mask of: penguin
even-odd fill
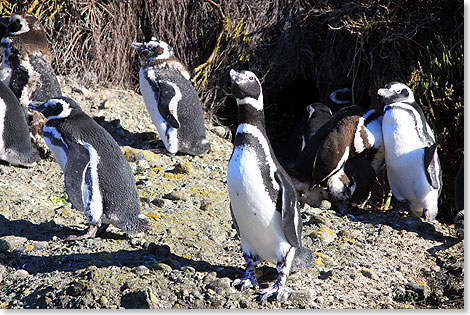
[[[46,34],[39,20],[33,15],[29,14],[23,15],[13,14],[8,18],[4,18],[0,27],[1,41],[0,47],[3,57],[2,64],[2,68],[0,72],[0,80],[11,89],[20,102],[27,114],[27,118],[31,137],[34,145],[44,154],[48,151],[42,136],[42,130],[46,120],[39,112],[33,112],[28,110],[29,103],[33,101],[45,102],[51,98],[62,95],[61,89],[55,73],[51,65],[54,58],[52,53],[48,47],[48,43]]]
[[[0,80],[0,159],[16,166],[33,166],[40,158],[39,154],[36,149],[32,148],[26,119],[22,108],[12,91],[4,84]]]
[[[332,112],[328,106],[320,102],[316,102],[306,107],[307,114],[302,119],[295,127],[292,132],[279,159],[279,161],[284,168],[292,168],[301,151],[305,148],[306,143],[313,137],[319,128],[331,118]]]
[[[454,219],[454,225],[456,230],[459,237],[463,239],[464,237],[464,194],[465,196],[464,189],[464,159],[462,159],[457,173],[454,182],[454,187],[455,205],[458,212]]]
[[[246,269],[243,278],[237,279],[233,282],[234,287],[240,285],[242,290],[249,288],[259,289],[259,284],[254,270],[259,262],[264,261],[276,263],[278,278],[273,286],[257,292],[262,300],[272,297],[278,299],[282,296],[288,276],[293,266],[302,269],[311,268],[313,260],[311,251],[303,247],[301,239],[302,223],[296,197],[296,193],[291,180],[276,158],[265,131],[262,86],[254,73],[246,70],[236,71],[232,69],[230,73],[232,94],[237,99],[239,124],[234,137],[234,145],[227,172],[227,183],[230,200],[230,209],[234,226],[240,238]]]
[[[90,117],[86,115],[75,101],[66,97],[56,97],[44,103],[36,102],[29,105],[30,109],[40,111],[48,120],[44,128],[44,137],[49,138],[47,142],[51,147],[53,153],[64,172],[65,184],[65,189],[73,206],[84,213],[89,223],[87,231],[81,235],[69,235],[65,240],[77,240],[89,238],[93,238],[98,234],[104,232],[110,223],[118,227],[128,234],[141,234],[148,230],[148,219],[141,212],[139,196],[132,171],[119,146],[108,132]]]
[[[290,172],[293,176],[302,181],[307,181],[311,183],[311,187],[324,187],[339,203],[340,213],[347,210],[346,201],[353,201],[357,202],[370,192],[378,170],[384,161],[384,149],[382,137],[382,115],[374,110],[368,110],[360,106],[348,106],[341,109],[331,117],[329,121],[322,126],[301,153],[294,167]]]
[[[434,135],[424,115],[422,110],[416,102],[413,93],[409,87],[402,83],[393,81],[378,90],[378,95],[382,97],[385,104],[382,128],[385,151],[385,159],[388,181],[394,196],[401,201],[408,201],[412,212],[418,217],[422,217],[426,220],[434,220],[438,212],[438,200],[442,187],[442,174]]]
[[[191,83],[189,71],[174,55],[172,47],[163,41],[153,38],[148,42],[141,43],[133,42],[130,46],[139,52],[141,59],[141,67],[139,73],[140,90],[144,98],[146,106],[168,152],[174,154],[178,152],[194,155],[201,155],[209,152],[211,148],[206,136],[202,106],[200,99]]]

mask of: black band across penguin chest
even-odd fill
[[[267,192],[271,200],[276,201],[277,199],[278,189],[275,185],[275,181],[272,177],[276,170],[272,169],[275,164],[272,158],[270,150],[266,151],[266,149],[263,145],[258,137],[250,133],[246,132],[236,134],[234,142],[234,153],[236,149],[243,150],[250,150],[256,153],[256,163],[250,164],[253,166],[245,166],[248,167],[252,167],[257,168],[260,172],[262,177],[264,190]]]

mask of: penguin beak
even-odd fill
[[[394,93],[390,91],[391,90],[384,88],[380,88],[382,89],[379,89],[377,93],[378,95],[383,97],[385,98],[389,97]]]
[[[233,83],[238,83],[242,81],[243,81],[244,78],[243,78],[242,74],[233,69],[231,69],[230,72],[230,76]]]
[[[44,104],[46,103],[38,102],[31,102],[28,106],[29,109],[36,111],[42,112],[45,108]]]

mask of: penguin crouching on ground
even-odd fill
[[[143,44],[134,42],[130,46],[139,52],[141,59],[141,67],[139,73],[140,90],[150,115],[168,152],[174,154],[178,152],[194,155],[199,155],[207,153],[211,150],[209,142],[206,138],[202,105],[200,100],[190,80],[190,74],[184,65],[174,56],[172,47],[163,41],[153,39]]]
[[[141,213],[140,199],[131,169],[119,146],[108,132],[86,114],[82,110],[72,99],[64,97],[58,97],[43,103],[33,103],[29,105],[30,109],[42,112],[48,120],[44,128],[44,136],[48,139],[47,143],[51,146],[51,150],[64,171],[65,183],[65,189],[73,206],[84,213],[89,223],[89,227],[86,233],[80,236],[70,235],[66,240],[76,240],[95,237],[97,233],[104,232],[110,223],[118,227],[128,234],[140,234],[147,231],[149,222],[146,216]]]
[[[230,199],[231,213],[234,225],[240,237],[242,249],[246,264],[246,271],[244,277],[233,282],[235,286],[240,285],[242,290],[249,288],[259,289],[258,281],[254,271],[260,261],[269,261],[277,264],[278,278],[272,287],[258,291],[262,300],[272,296],[277,299],[281,298],[287,278],[293,265],[301,269],[311,268],[313,262],[312,251],[302,247],[301,236],[302,224],[298,207],[296,193],[288,174],[283,170],[276,158],[265,131],[262,88],[257,76],[249,71],[236,71],[232,69],[230,73],[232,85],[232,94],[236,99],[238,107],[239,123],[234,139],[234,146],[227,172],[227,182]]]
[[[442,187],[442,174],[434,135],[426,120],[422,110],[416,102],[413,93],[409,87],[402,83],[396,82],[389,82],[385,87],[378,90],[378,95],[382,96],[385,104],[382,128],[385,151],[385,159],[388,181],[394,196],[401,201],[407,200],[410,204],[411,211],[417,216],[429,220],[434,220],[438,212],[438,200]]]
[[[382,116],[374,110],[368,110],[359,106],[349,106],[341,109],[325,124],[317,131],[316,135],[305,147],[291,172],[292,175],[303,181],[309,181],[312,187],[325,187],[333,198],[340,202],[339,207],[340,212],[347,211],[346,201],[352,201],[359,202],[368,195],[375,181],[376,173],[384,160],[384,153],[381,124]]]
[[[32,148],[26,119],[22,108],[12,91],[4,84],[0,81],[0,159],[16,166],[31,166],[40,159],[39,154],[36,149]]]
[[[45,102],[53,97],[61,96],[62,92],[55,73],[51,65],[53,59],[53,55],[49,49],[46,34],[39,21],[34,15],[28,14],[23,16],[14,14],[8,18],[4,17],[0,23],[1,45],[0,45],[3,57],[2,66],[0,73],[0,80],[12,90],[27,114],[27,119],[33,144],[42,153],[48,152],[47,146],[42,137],[42,131],[46,120],[43,115],[38,112],[28,110],[29,103],[34,101]]]

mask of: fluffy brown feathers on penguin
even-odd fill
[[[43,153],[48,152],[47,146],[42,138],[42,130],[46,120],[42,114],[28,110],[28,106],[30,102],[35,101],[44,102],[53,97],[57,97],[62,95],[62,93],[54,71],[51,65],[54,57],[48,46],[46,34],[39,20],[33,15],[28,14],[24,15],[14,14],[9,17],[2,17],[0,20],[1,49],[3,57],[2,66],[0,73],[0,80],[12,90],[27,114],[27,118],[33,145],[37,147]]]

